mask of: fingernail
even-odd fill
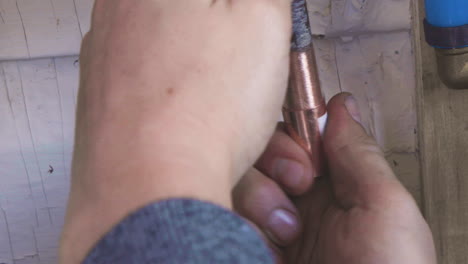
[[[271,239],[280,244],[287,244],[293,241],[296,237],[299,231],[299,223],[297,217],[289,211],[282,209],[275,209],[270,216],[267,227],[269,235],[272,235]]]
[[[273,170],[272,177],[277,180],[288,188],[294,189],[301,185],[302,183],[305,171],[304,170],[304,166],[299,162],[287,159],[277,159],[274,164]]]
[[[361,116],[359,108],[357,101],[354,96],[350,95],[345,100],[345,105],[348,111],[348,112],[356,122],[361,123]]]

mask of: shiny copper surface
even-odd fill
[[[290,57],[290,75],[289,86],[284,107],[290,110],[301,110],[322,108],[322,114],[325,114],[325,103],[321,91],[314,51],[312,45],[308,49],[301,51],[292,51]]]
[[[285,102],[283,109],[283,114],[289,135],[309,153],[315,169],[315,175],[320,176],[324,174],[324,160],[321,136],[319,126],[318,119],[326,114],[326,104],[321,91],[313,47],[311,46],[309,49],[301,51],[291,51],[291,69],[289,85]]]

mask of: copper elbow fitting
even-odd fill
[[[436,49],[437,58],[438,66],[438,71],[441,79],[449,88],[456,89],[468,89],[468,48],[463,48],[459,49]]]

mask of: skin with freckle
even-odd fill
[[[78,101],[75,148],[72,172],[72,182],[66,220],[61,243],[60,258],[62,263],[79,263],[94,243],[115,224],[130,212],[150,202],[175,197],[187,197],[209,201],[231,209],[230,191],[244,173],[256,160],[266,145],[274,130],[287,85],[291,23],[290,0],[229,1],[155,0],[138,1],[126,0],[96,0],[94,8],[90,32],[85,36],[80,56],[80,87]]]

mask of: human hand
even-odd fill
[[[332,99],[328,106],[329,121],[324,137],[324,146],[329,168],[329,175],[314,181],[312,173],[312,165],[306,153],[280,129],[275,134],[266,151],[255,166],[241,181],[234,191],[234,205],[236,210],[259,227],[264,233],[277,257],[278,263],[311,264],[359,264],[392,263],[436,264],[435,251],[431,232],[411,196],[398,181],[385,159],[382,152],[371,137],[367,135],[359,123],[360,117],[357,106],[348,94],[340,94]],[[293,198],[288,198],[287,193],[297,195]]]
[[[184,197],[209,201],[227,207],[231,207],[231,189],[259,156],[273,133],[287,84],[291,25],[290,0],[216,0],[177,0],[96,0],[93,12],[91,30],[84,39],[80,59],[81,72],[71,190],[60,253],[62,263],[78,263],[100,237],[126,215],[144,205],[167,198]]]

